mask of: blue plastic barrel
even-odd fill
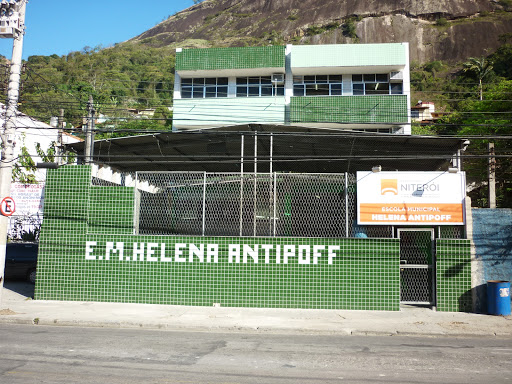
[[[488,314],[495,315],[501,315],[506,316],[511,315],[510,282],[506,281],[487,281],[487,292]]]

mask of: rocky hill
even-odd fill
[[[321,0],[204,0],[204,1],[176,14],[153,28],[136,37],[132,41],[155,47],[171,46],[192,47],[256,45],[269,44],[308,44],[410,42],[411,61],[422,63],[434,60],[453,62],[492,53],[508,38],[512,37],[512,0]]]

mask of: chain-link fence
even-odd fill
[[[216,236],[325,237],[340,238],[364,234],[364,237],[392,237],[392,229],[386,226],[364,227],[356,225],[355,176],[350,174],[252,174],[189,172],[137,172],[135,220],[136,234],[164,235],[168,234],[183,235]]]

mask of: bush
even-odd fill
[[[447,19],[445,18],[440,18],[436,21],[435,25],[438,26],[439,26],[443,27],[448,25],[449,24]]]

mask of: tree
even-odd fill
[[[512,141],[509,137],[512,124],[512,101],[509,97],[512,93],[512,80],[504,80],[496,84],[491,85],[483,101],[469,99],[459,104],[458,111],[444,121],[449,126],[456,127],[456,133],[463,137],[472,137],[470,145],[465,153],[464,168],[467,174],[468,183],[479,187],[470,194],[475,206],[487,207],[487,192],[485,187],[487,178],[487,146],[488,142],[494,142],[497,156],[496,161],[496,190],[498,207],[505,208],[512,207],[512,163],[509,159],[512,155]]]
[[[492,63],[484,57],[478,58],[471,57],[468,61],[463,64],[463,72],[471,74],[477,78],[479,82],[479,86],[480,100],[483,100],[483,94],[482,81],[491,75],[493,68]]]

